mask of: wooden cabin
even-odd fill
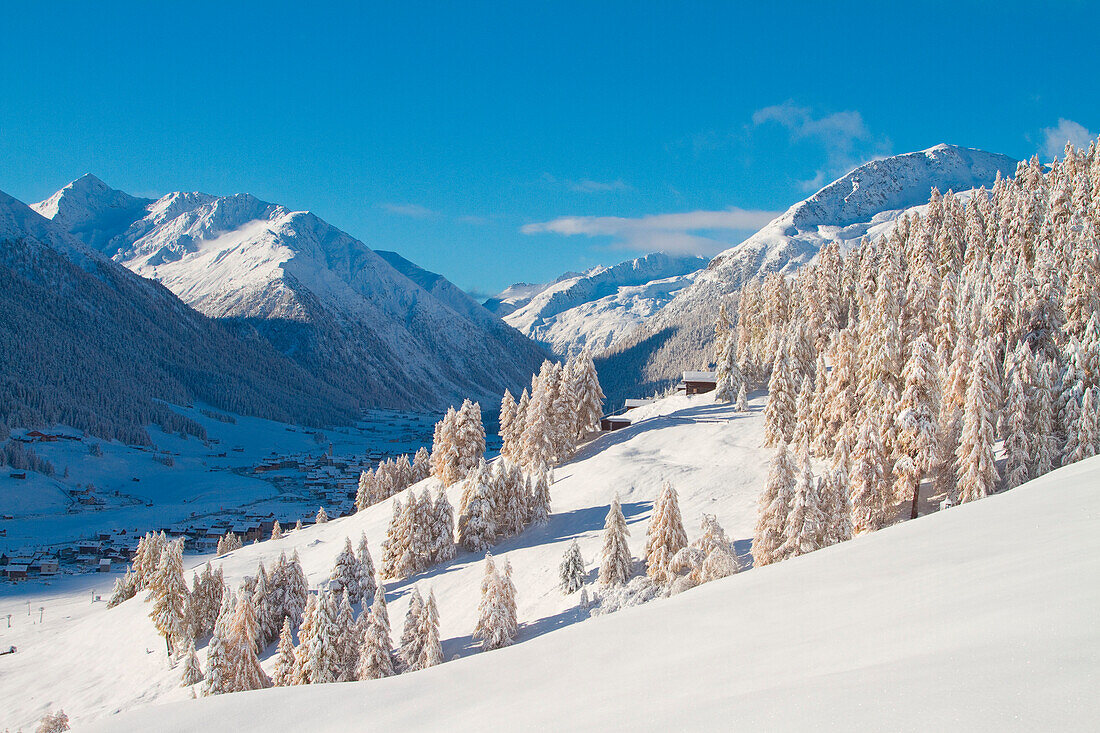
[[[601,431],[611,431],[621,429],[627,427],[632,423],[632,419],[623,415],[616,415],[602,418],[600,423]]]
[[[707,371],[683,371],[682,381],[687,395],[703,394],[715,390],[716,386],[716,373]]]

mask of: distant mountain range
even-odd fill
[[[655,253],[610,266],[599,266],[582,273],[567,273],[550,283],[535,285],[524,283],[514,285],[485,302],[485,306],[521,332],[562,356],[586,346],[598,352],[615,344],[617,340],[654,315],[682,289],[692,282],[696,273],[706,266],[708,259],[701,257]]]
[[[926,204],[932,188],[957,192],[993,184],[998,173],[1011,177],[1018,163],[1008,156],[943,144],[925,150],[889,157],[860,166],[789,209],[748,239],[714,257],[706,268],[691,277],[691,281],[651,317],[620,338],[596,361],[610,406],[621,404],[623,399],[659,389],[678,377],[683,368],[705,368],[712,358],[713,326],[721,303],[736,304],[735,296],[745,282],[768,272],[788,273],[811,260],[822,247],[835,240],[844,247],[854,246],[862,236],[887,233],[898,217],[913,207]]]
[[[508,326],[441,276],[424,270],[393,253],[380,254],[312,214],[267,203],[245,194],[224,197],[178,192],[154,200],[130,196],[87,174],[31,208],[4,194],[0,208],[6,312],[20,315],[3,323],[9,346],[0,375],[5,385],[0,421],[10,425],[55,421],[78,413],[71,421],[86,428],[101,420],[102,433],[133,428],[143,422],[173,420],[151,398],[182,401],[198,399],[256,414],[312,424],[351,419],[362,406],[436,410],[466,397],[493,403],[505,389],[522,387],[547,352]],[[73,375],[73,391],[45,410],[34,407],[40,397],[18,395],[32,384],[48,390],[50,380],[34,382],[35,357],[20,343],[39,343],[47,332],[54,343],[80,345],[63,356]],[[60,307],[73,319],[48,314]]]

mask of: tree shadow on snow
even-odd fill
[[[602,530],[610,505],[595,507],[588,507],[567,512],[551,514],[549,522],[542,526],[529,526],[520,535],[502,540],[487,550],[496,556],[512,551],[571,539],[593,531]],[[411,592],[411,587],[424,582],[429,588],[432,579],[483,561],[485,554],[460,550],[451,561],[433,566],[410,577],[386,582],[387,603]],[[622,502],[621,508],[628,525],[640,523],[652,507],[652,501]],[[427,594],[428,588],[421,588],[422,594]]]
[[[551,616],[544,617],[531,622],[519,624],[517,635],[512,644],[522,643],[589,618],[591,610],[582,608],[578,604]],[[482,641],[473,639],[472,634],[441,640],[445,660],[451,660],[456,657],[463,657],[482,652]],[[579,600],[579,591],[571,595]]]

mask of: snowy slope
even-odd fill
[[[210,317],[243,322],[264,336],[274,347],[363,406],[436,408],[466,396],[486,400],[525,382],[544,357],[542,350],[510,329],[500,327],[490,315],[455,307],[441,277],[431,284],[431,293],[362,243],[311,214],[264,202],[246,194],[218,197],[197,193],[171,193],[143,207],[139,216],[105,242],[86,234],[119,228],[117,200],[126,200],[121,192],[105,193],[82,178],[37,207],[66,223],[67,211],[78,211],[68,228],[138,274],[161,282],[185,302]]]
[[[188,307],[163,286],[137,276],[92,249],[22,203],[0,191],[0,314],[0,422],[10,426],[42,426],[61,422],[99,435],[139,443],[144,426],[155,421],[175,431],[189,426],[153,398],[182,404],[197,398],[223,408],[231,403],[238,412],[313,424],[351,419],[352,414],[340,395],[256,338],[242,339],[235,329],[212,321]]]
[[[529,303],[533,297],[554,283],[533,284],[529,283],[515,283],[497,295],[486,300],[483,305],[486,309],[502,318]],[[578,276],[578,273],[569,272],[562,278]]]
[[[745,241],[715,256],[707,267],[654,316],[619,341],[618,351],[598,365],[611,404],[618,404],[640,380],[649,389],[666,383],[685,369],[702,368],[709,364],[714,321],[721,303],[753,277],[770,272],[789,273],[812,259],[821,248],[834,241],[845,247],[855,245],[862,236],[887,233],[895,220],[909,209],[927,203],[931,189],[962,191],[992,184],[999,172],[1007,176],[1014,174],[1017,162],[1004,155],[943,144],[924,150],[865,163],[794,206]]]
[[[557,587],[557,567],[571,539],[577,538],[594,580],[600,533],[613,491],[620,491],[631,533],[630,546],[635,557],[642,556],[651,505],[665,479],[675,482],[690,539],[696,537],[702,512],[715,513],[744,555],[755,519],[755,501],[767,471],[767,454],[761,448],[762,413],[737,414],[702,397],[675,397],[636,411],[639,422],[634,427],[601,436],[585,447],[574,461],[557,469],[552,491],[553,513],[549,526],[533,528],[494,547],[494,554],[513,563],[518,594],[521,642],[585,619],[576,608],[577,596],[563,596]],[[0,617],[17,611],[11,632],[0,626],[0,644],[18,644],[20,654],[3,662],[5,674],[0,675],[0,698],[17,700],[0,725],[25,725],[40,716],[51,705],[62,705],[75,720],[83,722],[138,705],[188,698],[189,691],[173,687],[178,671],[165,669],[163,656],[144,654],[144,646],[160,651],[146,635],[148,605],[137,598],[110,610],[87,601],[91,591],[79,590],[80,603],[65,607],[66,621],[54,600],[38,600],[53,590],[25,584],[13,595],[0,598]],[[362,512],[289,534],[282,540],[250,545],[218,561],[234,586],[262,560],[268,565],[284,551],[298,550],[313,589],[326,580],[344,540],[366,531],[376,562],[392,511],[390,499]],[[390,620],[399,627],[407,607],[407,595],[414,581],[424,593],[433,588],[439,601],[444,657],[481,654],[471,641],[482,571],[481,557],[461,551],[454,560],[411,579],[387,583]],[[55,630],[44,636],[25,622],[28,599],[35,608],[43,604]],[[114,684],[109,669],[122,658],[140,666],[140,673]],[[88,668],[74,668],[59,651],[77,643],[90,656]],[[114,577],[101,579],[97,587],[106,598]],[[456,506],[459,498],[457,485],[449,495]],[[129,633],[134,624],[143,625],[141,634]],[[759,410],[762,400],[753,399],[753,407]]]
[[[621,336],[654,315],[680,291],[692,282],[695,273],[706,266],[707,259],[694,256],[675,256],[662,253],[654,253],[609,267],[599,266],[581,274],[569,274],[544,287],[520,305],[517,297],[522,286],[514,286],[495,298],[498,303],[515,302],[519,307],[504,316],[505,321],[523,333],[562,355],[587,346],[596,351],[609,347]]]
[[[101,251],[110,246],[110,241],[147,213],[146,209],[154,200],[135,197],[109,187],[101,180],[89,173],[72,182],[44,201],[31,205],[32,209],[44,217],[52,220],[96,249]]]
[[[273,721],[307,720],[310,731],[345,731],[366,721],[379,730],[614,730],[618,729],[875,730],[1092,730],[1100,708],[1095,692],[1100,636],[1094,613],[1100,602],[1100,502],[1094,489],[1100,478],[1100,457],[1049,474],[1010,492],[892,527],[800,558],[721,580],[672,598],[597,619],[501,651],[482,654],[409,675],[372,682],[272,689],[141,709],[91,726],[87,730],[148,729],[186,731],[218,727],[244,731],[270,731]]]

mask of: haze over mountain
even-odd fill
[[[441,277],[425,271],[395,255],[384,258],[359,241],[306,211],[295,211],[242,194],[220,197],[199,193],[172,192],[153,202],[116,191],[88,174],[33,207],[84,241],[138,274],[161,282],[189,305],[208,316],[248,324],[278,350],[327,383],[347,393],[351,405],[435,409],[467,397],[490,402],[506,389],[523,385],[545,356],[540,348],[504,325]]]
[[[598,351],[609,347],[630,330],[658,312],[678,292],[692,282],[695,273],[705,267],[708,259],[696,256],[655,253],[610,266],[597,266],[583,273],[568,273],[545,285],[515,284],[487,302],[486,307],[495,310],[507,323],[560,355],[585,347]]]
[[[751,237],[720,254],[662,309],[616,343],[598,362],[602,382],[612,407],[628,397],[659,388],[678,378],[686,363],[702,369],[712,360],[713,326],[721,303],[737,304],[734,297],[744,283],[770,272],[790,273],[813,258],[821,248],[836,240],[845,250],[866,235],[885,234],[905,211],[927,203],[930,189],[961,191],[992,185],[998,174],[1012,175],[1018,162],[1008,156],[942,143],[926,150],[893,156],[861,165],[792,207]]]

